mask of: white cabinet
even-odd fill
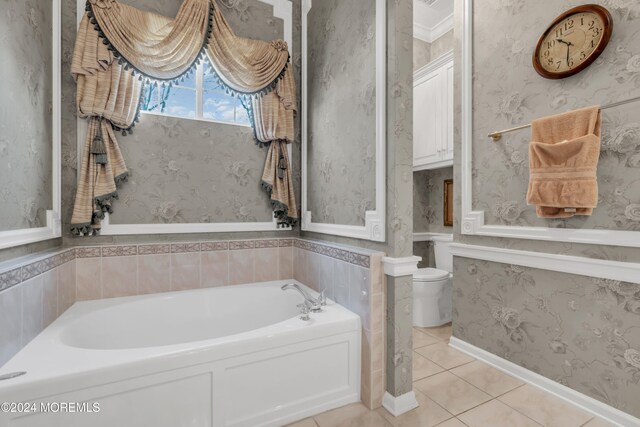
[[[453,51],[442,56],[414,73],[413,137],[413,170],[433,169],[453,165],[453,141],[454,91]]]

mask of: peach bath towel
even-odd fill
[[[591,215],[593,210],[597,206],[598,190],[596,173],[600,150],[600,111],[598,105],[557,115],[534,120],[532,124],[532,140],[529,147],[530,178],[527,195],[527,204],[536,206],[537,217],[548,218],[565,218],[577,215]]]

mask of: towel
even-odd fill
[[[532,122],[532,138],[529,148],[530,177],[527,195],[527,204],[536,206],[537,217],[546,218],[567,218],[576,215],[591,215],[593,210],[597,206],[598,190],[596,173],[600,150],[600,111],[598,105],[539,119]]]

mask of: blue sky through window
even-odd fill
[[[141,110],[145,112],[171,116],[236,124],[250,126],[249,116],[241,101],[236,96],[227,94],[224,87],[218,83],[217,79],[209,63],[207,61],[198,66],[195,71],[178,84],[170,87],[165,87],[146,84],[143,90]]]

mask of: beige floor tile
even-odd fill
[[[371,411],[361,403],[355,403],[340,408],[317,415],[314,418],[319,427],[392,427],[386,419],[376,411]]]
[[[445,369],[438,365],[434,362],[415,352],[413,352],[413,382],[418,380],[444,371]]]
[[[514,409],[497,400],[492,400],[457,416],[469,427],[540,427],[540,424],[525,416]]]
[[[451,418],[451,419],[437,425],[436,427],[468,427],[462,422],[456,418]]]
[[[313,418],[307,418],[305,419],[292,424],[290,424],[286,427],[317,427],[317,425]]]
[[[394,418],[384,407],[377,410],[393,427],[431,427],[453,417],[451,414],[423,394],[416,391],[415,394],[420,407]]]
[[[457,367],[451,370],[452,373],[470,383],[478,388],[495,397],[499,396],[524,384],[523,382],[512,377],[480,361],[476,361]]]
[[[421,355],[427,358],[446,369],[451,369],[460,365],[474,361],[475,359],[457,350],[452,348],[447,343],[442,342],[434,344],[414,350]]]
[[[450,322],[448,324],[436,327],[428,328],[418,328],[419,330],[435,337],[439,339],[447,342],[452,335],[452,326]]]
[[[413,348],[415,349],[429,345],[437,343],[441,340],[435,337],[422,332],[414,328],[413,331]]]
[[[539,423],[549,427],[576,427],[581,426],[592,418],[591,415],[572,406],[555,397],[529,385],[525,385],[498,397],[499,400]]]
[[[421,392],[441,406],[449,412],[456,415],[475,407],[487,401],[491,400],[491,396],[478,389],[465,381],[448,372],[443,372],[418,381],[414,382],[414,388]]]
[[[598,418],[594,418],[582,426],[585,427],[616,427],[616,425],[602,419]]]

